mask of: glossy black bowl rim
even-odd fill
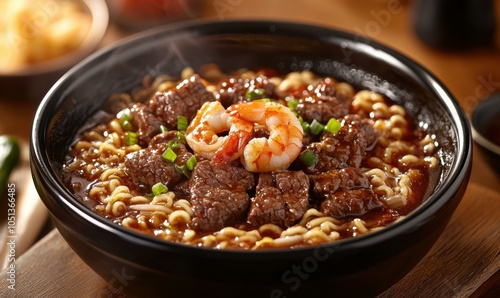
[[[472,144],[470,127],[465,114],[453,96],[437,78],[422,66],[404,55],[378,42],[343,31],[309,23],[267,20],[256,20],[218,21],[207,20],[203,21],[187,21],[163,26],[140,33],[109,46],[95,53],[71,69],[54,85],[41,102],[34,118],[30,142],[30,154],[32,171],[37,173],[45,187],[45,191],[49,192],[67,212],[72,212],[93,225],[126,241],[139,243],[151,248],[173,251],[188,255],[203,253],[213,257],[239,258],[243,255],[272,259],[279,256],[307,256],[319,246],[302,247],[293,249],[283,248],[264,250],[236,250],[205,248],[170,242],[138,233],[113,223],[97,214],[78,201],[58,180],[58,175],[52,168],[48,154],[44,151],[47,132],[50,119],[43,119],[45,115],[58,105],[60,99],[53,97],[57,90],[76,73],[83,70],[87,65],[102,62],[103,58],[118,47],[125,47],[137,40],[147,39],[158,35],[171,36],[178,31],[191,30],[202,36],[220,33],[252,33],[264,31],[307,37],[326,41],[338,39],[348,42],[353,46],[368,47],[378,54],[390,59],[422,82],[435,96],[441,100],[456,124],[457,136],[455,163],[450,170],[450,175],[443,178],[440,188],[428,198],[424,204],[401,221],[393,223],[381,230],[367,234],[357,238],[347,239],[319,245],[330,248],[334,251],[346,248],[353,249],[379,244],[403,234],[407,234],[432,220],[436,212],[451,201],[469,175],[472,155]]]

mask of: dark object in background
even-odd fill
[[[109,8],[111,19],[117,24],[123,28],[130,31],[139,31],[168,23],[185,20],[194,19],[198,17],[200,2],[199,0],[107,0],[106,2]]]
[[[500,93],[494,93],[489,96],[481,100],[474,108],[470,115],[470,119],[474,141],[479,145],[480,153],[487,161],[490,166],[500,174],[500,131],[499,127],[500,123]]]
[[[479,46],[484,46],[492,43],[495,27],[494,5],[493,0],[416,0],[413,5],[412,10],[412,25],[414,30],[417,35],[423,42],[432,47],[445,50],[459,50]]]

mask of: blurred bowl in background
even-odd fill
[[[481,152],[492,168],[499,172],[500,172],[500,128],[499,130],[500,122],[500,93],[495,93],[478,103],[471,113],[470,117],[473,139],[479,146]]]
[[[0,97],[10,99],[19,99],[40,100],[49,89],[67,70],[97,49],[107,29],[109,17],[108,9],[106,3],[100,0],[42,1],[30,2],[24,1],[1,2],[0,6],[10,18],[2,18],[0,33],[0,84]]]
[[[112,21],[124,28],[128,30],[137,31],[172,22],[196,18],[202,1],[198,0],[106,0],[108,5]]]

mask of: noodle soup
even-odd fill
[[[381,94],[368,90],[357,90],[347,83],[305,71],[280,74],[276,70],[264,68],[224,73],[215,65],[206,65],[196,72],[187,67],[178,79],[166,76],[144,79],[143,85],[129,93],[112,95],[99,121],[81,133],[68,153],[64,171],[66,184],[85,205],[116,224],[169,241],[219,249],[261,249],[308,246],[360,236],[380,229],[403,218],[426,199],[432,179],[439,174],[438,144],[434,136],[427,131],[427,123],[415,123],[402,106],[394,104]]]

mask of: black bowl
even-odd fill
[[[380,44],[340,31],[304,24],[268,21],[233,21],[229,22],[199,22],[170,25],[150,31],[101,51],[69,71],[46,95],[35,116],[31,140],[31,166],[36,186],[58,230],[76,253],[106,281],[127,292],[148,296],[175,294],[179,296],[200,296],[212,292],[222,296],[269,296],[276,297],[308,295],[370,296],[382,292],[402,278],[425,256],[442,232],[463,195],[471,171],[471,134],[467,119],[455,100],[442,84],[427,71],[406,57]],[[225,70],[235,70],[242,67],[266,66],[285,71],[308,69],[322,75],[329,75],[359,87],[379,91],[407,109],[417,122],[427,123],[441,146],[439,153],[443,167],[434,190],[426,202],[405,219],[382,230],[361,237],[314,247],[261,251],[214,250],[169,243],[118,226],[97,215],[78,201],[64,185],[61,178],[61,170],[65,155],[77,132],[88,119],[102,107],[109,95],[129,90],[138,85],[146,74],[170,73],[176,75],[186,66],[196,67],[208,63],[217,63]]]

